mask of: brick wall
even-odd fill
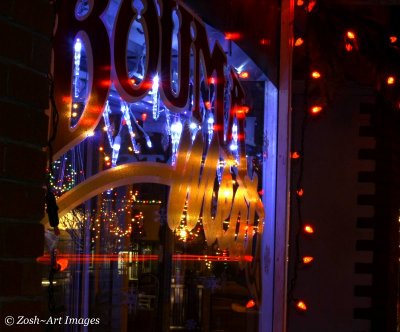
[[[44,192],[46,157],[44,149],[46,145],[48,121],[45,111],[49,106],[47,74],[50,70],[51,48],[51,38],[53,23],[53,10],[48,0],[0,0],[0,7],[0,330],[26,330],[26,326],[6,328],[4,320],[7,315],[15,316],[20,315],[31,316],[38,315],[44,300],[42,294],[40,268],[34,260],[42,254],[44,245],[43,227],[39,222],[44,213]],[[34,331],[36,326],[29,326],[29,331]],[[42,330],[38,325],[36,330]]]

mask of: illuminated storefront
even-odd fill
[[[265,322],[272,316],[273,284],[274,237],[278,135],[278,89],[268,76],[234,41],[242,36],[237,32],[222,32],[202,21],[188,5],[170,1],[60,1],[54,50],[55,107],[53,117],[57,115],[51,181],[57,200],[61,234],[58,238],[47,230],[48,254],[56,248],[56,258],[62,267],[51,285],[43,284],[51,290],[52,310],[63,304],[66,314],[72,317],[99,317],[101,324],[95,328],[100,331],[157,331],[180,330],[215,331],[259,331],[262,301]],[[51,259],[46,255],[38,260],[45,264]],[[260,39],[260,46],[270,43],[267,39]],[[48,219],[42,221],[49,228]]]

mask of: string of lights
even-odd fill
[[[361,13],[343,13],[330,7],[324,1],[306,0],[296,0],[295,31],[298,27],[297,35],[294,41],[294,61],[301,70],[304,83],[303,118],[296,124],[300,128],[298,140],[294,143],[299,146],[291,154],[292,171],[297,175],[293,182],[294,200],[293,202],[295,209],[291,216],[291,222],[293,233],[290,244],[293,249],[293,267],[288,286],[288,302],[293,303],[299,311],[304,312],[308,310],[308,302],[304,299],[300,299],[294,296],[298,293],[305,297],[297,287],[298,276],[301,268],[315,261],[314,257],[302,255],[302,242],[307,240],[315,232],[314,227],[306,222],[303,216],[303,198],[307,193],[307,188],[303,188],[306,134],[308,124],[328,111],[328,106],[333,100],[334,93],[341,83],[349,79],[362,84],[367,84],[374,87],[378,95],[382,96],[385,102],[396,110],[400,109],[399,87],[395,73],[400,70],[399,60],[399,41],[396,35],[384,25],[378,25],[377,20]]]

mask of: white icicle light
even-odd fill
[[[181,121],[180,123],[180,119],[179,119],[175,121],[174,121],[171,126],[170,129],[171,133],[172,151],[172,164],[174,164],[175,163],[176,153],[179,145],[180,139],[182,132],[183,127]]]
[[[74,96],[75,98],[79,97],[79,92],[78,85],[80,73],[80,64],[81,56],[82,44],[79,38],[75,40],[74,49]]]
[[[159,76],[157,75],[153,78],[152,93],[151,91],[153,98],[152,111],[153,119],[156,120],[158,119],[160,113],[159,106],[159,97],[158,93],[159,87]]]
[[[114,140],[112,148],[112,167],[115,167],[117,162],[121,145],[121,137],[118,135],[117,135]]]

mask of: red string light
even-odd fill
[[[305,264],[306,265],[311,263],[312,261],[313,263],[314,257],[310,256],[304,256],[302,259],[303,264]]]
[[[305,224],[307,225],[304,225],[303,229],[304,233],[309,234],[313,234],[314,232],[314,228],[309,224]]]
[[[304,42],[304,40],[300,37],[296,39],[294,45],[295,46],[297,47],[302,45]]]
[[[303,311],[303,312],[308,310],[308,308],[305,302],[301,300],[299,300],[298,302],[297,300],[296,307],[297,309],[301,311]]]

